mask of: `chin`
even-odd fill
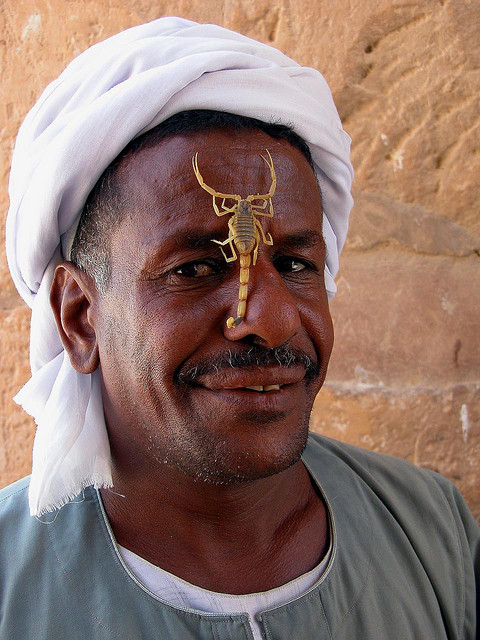
[[[171,464],[189,477],[213,485],[231,485],[251,482],[278,474],[293,466],[300,458],[307,444],[309,428],[307,420],[300,428],[286,435],[277,432],[260,434],[260,438],[255,438],[256,442],[243,442],[238,439],[212,438],[201,443],[189,438],[189,446],[178,447],[165,456],[163,453],[159,462]],[[184,455],[179,455],[182,450]]]
[[[264,460],[263,464],[248,464],[249,461],[245,460],[243,464],[238,464],[236,469],[231,468],[227,468],[220,469],[208,467],[193,476],[198,481],[202,481],[209,484],[216,485],[236,485],[248,483],[258,480],[276,475],[286,470],[299,461],[304,448],[295,456],[281,457],[267,463]]]

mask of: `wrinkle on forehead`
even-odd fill
[[[299,160],[305,167],[306,174],[311,176],[312,184],[316,183],[315,175],[303,154],[286,140],[272,138],[262,131],[250,130],[239,133],[235,132],[215,130],[170,136],[162,140],[154,147],[144,149],[126,159],[121,169],[121,180],[129,182],[129,176],[141,153],[151,160],[143,173],[142,189],[152,187],[173,198],[177,198],[192,190],[198,193],[200,188],[194,174],[191,161],[194,153],[198,153],[199,169],[206,183],[217,191],[235,194],[243,197],[269,191],[272,179],[269,168],[261,156],[266,154],[266,148],[272,154],[278,184],[280,179],[294,190],[298,181]],[[136,184],[140,185],[136,178]]]
[[[199,185],[192,166],[192,156],[198,152],[199,169],[206,183],[215,190],[245,197],[269,191],[272,180],[269,169],[262,157],[267,147],[272,156],[277,177],[277,186],[273,199],[275,214],[273,219],[261,216],[257,218],[265,229],[269,227],[277,232],[292,233],[299,226],[304,227],[308,219],[312,221],[311,212],[315,212],[316,222],[321,224],[322,204],[314,173],[301,151],[285,140],[274,139],[263,132],[249,131],[239,134],[220,131],[208,131],[167,137],[154,147],[147,148],[126,159],[119,171],[119,183],[128,209],[125,219],[130,221],[135,231],[142,217],[143,246],[153,246],[186,226],[205,226],[205,234],[226,233],[230,215],[216,217],[212,204],[212,197]],[[231,200],[227,206],[235,204]]]

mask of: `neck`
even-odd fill
[[[249,482],[227,485],[214,485],[190,478],[181,472],[163,465],[155,475],[121,468],[118,464],[114,467],[114,493],[102,489],[102,498],[118,543],[153,563],[188,581],[212,590],[234,593],[246,593],[266,590],[284,583],[311,569],[320,561],[328,542],[326,512],[302,462],[298,461],[290,468],[273,476]]]

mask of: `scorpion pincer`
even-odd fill
[[[265,245],[273,245],[272,236],[268,233],[266,237],[260,222],[255,216],[273,217],[274,213],[272,200],[276,187],[276,177],[272,158],[267,148],[268,159],[261,155],[270,170],[272,182],[269,192],[265,194],[248,195],[245,199],[235,194],[227,194],[216,191],[205,183],[198,168],[198,152],[193,156],[192,162],[195,175],[201,187],[212,196],[214,210],[217,216],[232,214],[228,222],[229,235],[224,241],[211,240],[218,244],[226,261],[231,262],[237,260],[237,251],[240,257],[240,283],[236,318],[229,317],[227,321],[227,328],[237,327],[242,321],[246,313],[246,308],[250,267],[252,263],[251,256],[253,250],[253,267],[256,263],[260,241],[261,238]],[[231,256],[227,256],[223,248],[226,244],[230,246]],[[235,202],[230,208],[224,204],[228,199]],[[220,208],[216,202],[221,199]],[[253,204],[257,200],[261,204]]]

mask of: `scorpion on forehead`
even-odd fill
[[[201,187],[212,196],[214,210],[217,216],[233,214],[228,222],[229,236],[223,241],[211,240],[219,245],[226,262],[231,262],[237,259],[236,249],[240,257],[240,274],[239,299],[236,318],[229,317],[227,321],[227,328],[233,328],[239,325],[245,316],[246,310],[249,276],[249,270],[252,263],[251,254],[253,250],[253,267],[256,263],[260,241],[261,238],[265,245],[273,245],[273,240],[270,232],[266,236],[260,223],[255,216],[273,217],[274,213],[272,200],[276,187],[276,177],[272,158],[267,148],[268,160],[263,155],[261,156],[269,168],[272,180],[269,192],[265,194],[248,195],[245,199],[235,194],[227,194],[216,191],[205,183],[198,167],[198,152],[193,156],[192,162],[195,175]],[[228,257],[223,248],[228,244],[232,255]],[[225,205],[226,200],[234,200],[235,204],[230,207]],[[217,199],[221,200],[220,209],[217,203]],[[252,204],[256,201],[261,201],[261,204]]]

